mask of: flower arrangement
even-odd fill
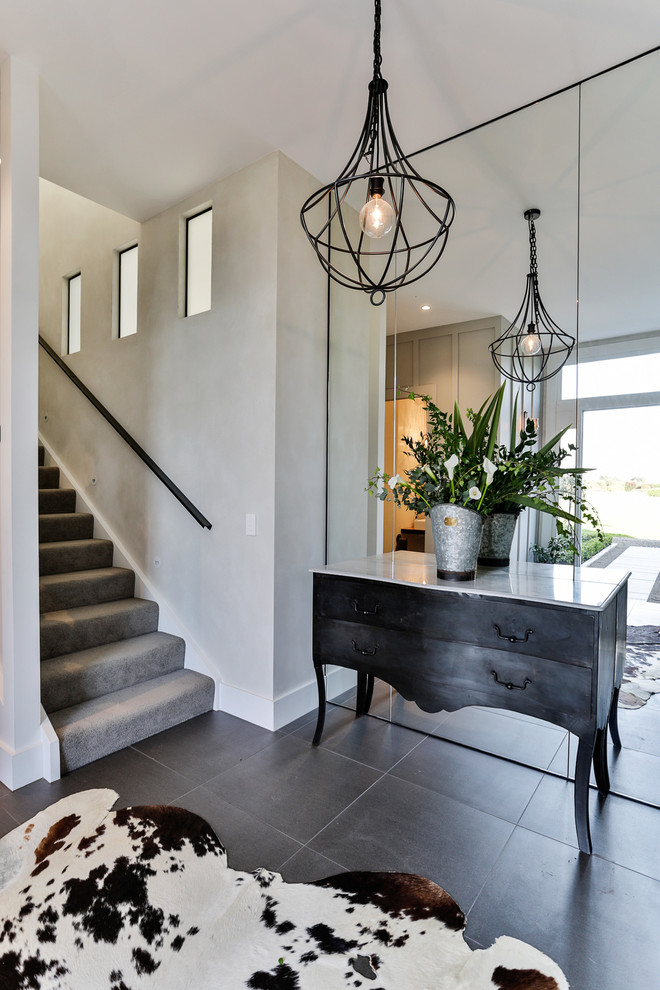
[[[452,413],[447,414],[438,408],[428,395],[419,396],[428,415],[429,429],[417,438],[405,436],[401,438],[416,463],[404,478],[377,469],[366,490],[382,500],[391,497],[396,504],[420,513],[428,513],[434,505],[457,504],[487,516],[496,513],[519,514],[525,506],[554,515],[560,534],[586,517],[600,533],[600,521],[583,494],[582,480],[587,468],[562,467],[562,463],[576,448],[570,443],[567,450],[558,446],[568,426],[537,450],[538,434],[533,420],[527,419],[523,429],[517,432],[517,397],[513,407],[509,446],[497,442],[505,384],[486,400],[478,411],[467,410],[467,428],[456,403]]]

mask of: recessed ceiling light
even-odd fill
[[[422,310],[427,311],[431,309],[431,306],[429,305],[422,305],[421,308]]]

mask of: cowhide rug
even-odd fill
[[[138,990],[142,988],[212,990],[331,990],[336,987],[390,990],[568,990],[567,981],[553,961],[525,943],[503,936],[487,949],[473,952],[463,939],[464,915],[450,896],[433,882],[417,876],[393,873],[348,873],[307,884],[286,884],[278,874],[262,869],[249,874],[227,868],[225,848],[205,821],[184,809],[151,805],[111,811],[117,795],[109,790],[89,790],[61,800],[0,840],[0,987],[4,990]]]
[[[648,625],[627,627],[627,647],[623,678],[618,703],[625,709],[635,709],[643,707],[654,694],[660,693],[660,627]]]

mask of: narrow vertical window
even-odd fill
[[[118,283],[118,336],[122,338],[137,333],[138,305],[138,246],[135,245],[119,252]]]
[[[81,274],[79,273],[68,278],[67,283],[67,353],[72,354],[80,351],[81,343]]]
[[[185,282],[186,286],[185,315],[191,316],[211,309],[212,234],[212,208],[209,208],[186,219],[186,263]]]

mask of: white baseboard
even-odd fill
[[[36,743],[20,751],[9,750],[0,740],[0,781],[12,791],[31,783],[41,778],[43,774],[44,750],[41,737]]]
[[[318,690],[316,678],[273,701],[225,684],[220,686],[219,708],[223,711],[273,731],[283,727],[304,715],[318,710]],[[355,687],[356,683],[356,672],[341,668],[330,668],[327,673],[326,690],[329,699]]]

